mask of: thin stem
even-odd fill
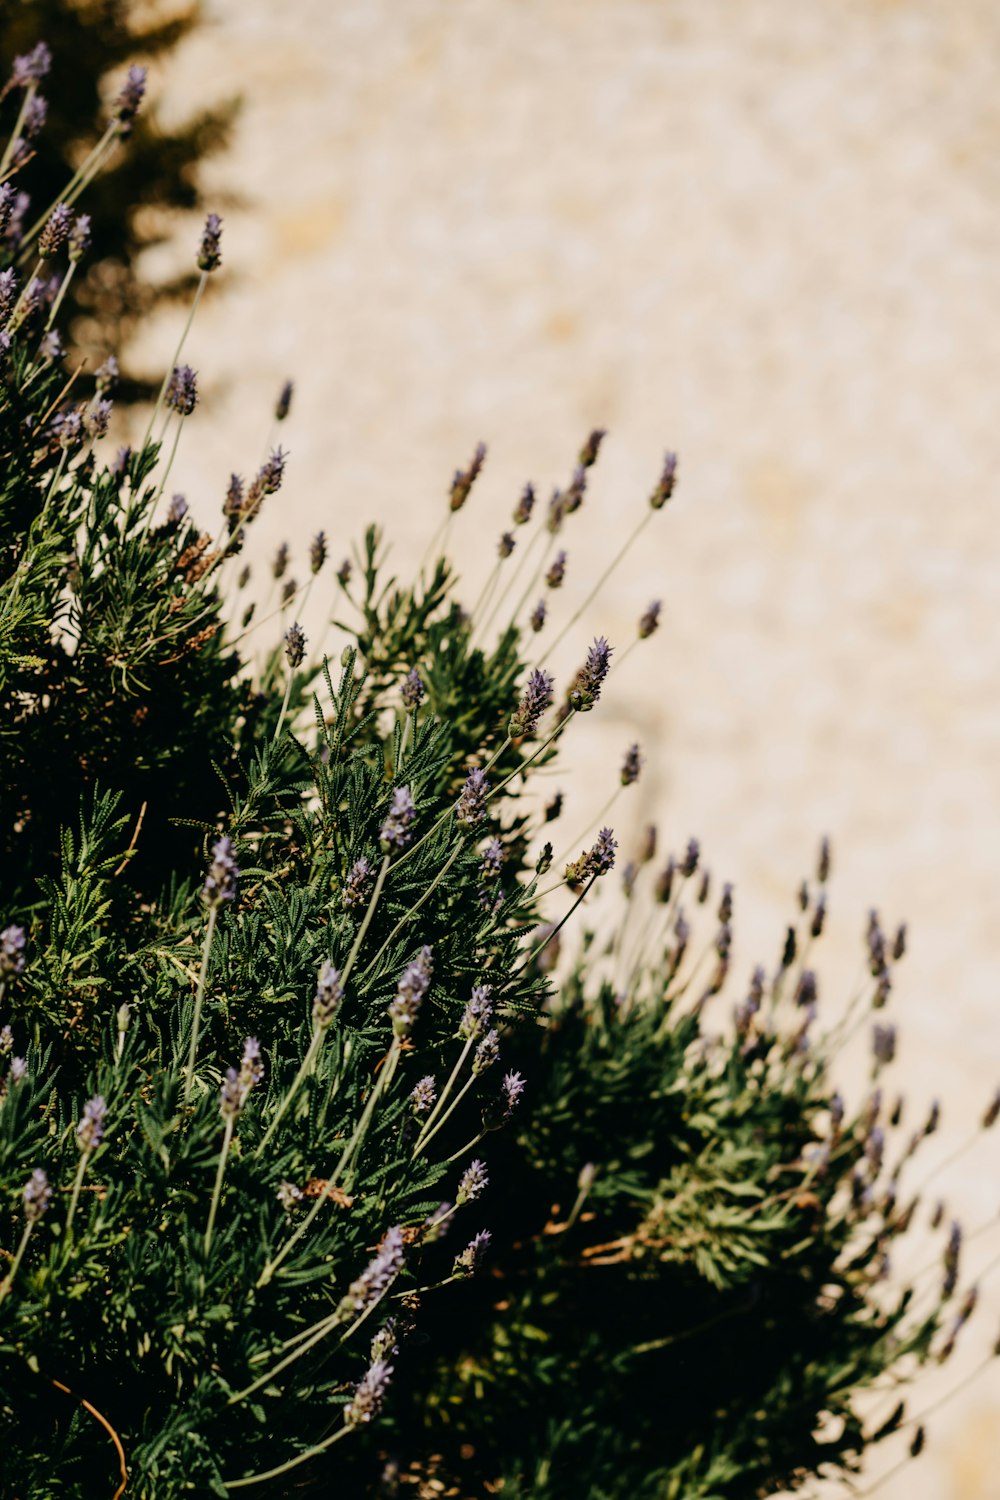
[[[577,845],[586,837],[589,830],[596,824],[602,824],[623,789],[619,783],[598,814],[590,820],[579,836],[570,841],[565,851],[553,862],[556,866],[565,864],[569,859]]]
[[[294,676],[293,671],[289,669],[287,681],[278,722],[273,739],[273,743],[277,743],[279,739],[284,720],[287,712]]]
[[[34,1225],[34,1220],[29,1220],[26,1224],[20,1241],[8,1274],[0,1285],[0,1304],[4,1299],[9,1291],[18,1270]]]
[[[173,371],[176,367],[191,326],[208,278],[208,272],[202,271],[189,314],[172,360],[166,370],[139,452],[143,452],[149,443],[153,427],[166,393]]]
[[[109,147],[113,144],[117,128],[117,122],[111,122],[57,199],[52,201],[22,238],[22,245],[27,246],[33,241],[47,221],[55,207],[61,202],[69,208],[92,179]]]
[[[30,103],[37,91],[37,83],[32,80],[25,90],[20,109],[0,160],[0,180],[6,170],[12,154],[15,143],[19,138],[21,129]]]
[[[383,859],[370,902],[349,954],[347,962],[341,976],[341,987],[345,987],[362,942],[370,924],[382,890],[390,865],[390,857],[387,853]]]
[[[569,631],[592,602],[608,579],[618,566],[656,512],[650,507],[613,559],[603,572],[586,597],[569,620],[564,625],[555,640],[548,647],[549,652],[554,652]]]
[[[434,1127],[424,1135],[423,1140],[414,1147],[412,1158],[414,1160],[426,1149],[433,1137],[437,1134],[460,1103],[474,1082],[477,1075],[473,1072],[459,1091],[449,1108],[443,1113]]]
[[[417,901],[402,916],[367,966],[362,977],[362,982],[366,979],[382,955],[408,923],[417,913],[430,897],[437,886],[443,879],[463,849],[463,840],[459,839],[448,859],[425,889]]]
[[[204,1241],[204,1252],[207,1258],[210,1249],[228,1154],[234,1129],[235,1119],[231,1116],[226,1119],[224,1138],[220,1152]]]
[[[325,1030],[322,1026],[316,1025],[303,1061],[291,1086],[281,1099],[277,1110],[254,1154],[258,1155],[263,1151],[312,1067],[319,1050]]]
[[[474,1032],[467,1040],[454,1065],[447,1081],[438,1099],[419,1133],[414,1148],[413,1156],[415,1157],[422,1145],[424,1138],[438,1116],[476,1039],[477,1033]]]
[[[541,953],[556,936],[583,901],[600,875],[595,872],[581,891],[571,906],[559,922],[539,945],[533,950],[511,976],[512,980],[525,969],[535,962]]]
[[[46,334],[52,327],[73,277],[78,263],[76,260],[71,260],[66,273],[62,281],[45,326]]]
[[[74,1181],[65,1226],[65,1232],[68,1239],[72,1225],[83,1181],[89,1158],[91,1152],[84,1150],[81,1155]]]
[[[261,1483],[279,1476],[329,1449],[334,1443],[349,1433],[352,1429],[345,1425],[328,1438],[306,1450],[294,1458],[268,1471],[238,1480],[223,1480],[225,1487],[230,1490]]]
[[[465,1154],[476,1146],[485,1136],[488,1132],[485,1128],[462,1147],[446,1159],[449,1164]]]
[[[192,1088],[202,1010],[210,951],[216,925],[218,908],[214,904],[209,907],[208,923],[204,942],[196,994],[188,1061],[186,1071],[184,1098],[185,1104],[189,1101]]]
[[[175,430],[175,437],[157,489],[148,507],[144,527],[144,531],[148,532],[156,506],[163,493],[176,456],[185,419],[178,415]],[[161,445],[165,434],[165,430],[161,437]]]
[[[488,616],[482,621],[482,629],[484,633],[492,622],[523,570],[539,539],[545,537],[546,533],[544,529],[540,528],[535,532],[527,546],[523,549],[517,563]]]

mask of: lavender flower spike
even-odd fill
[[[551,704],[553,691],[554,679],[550,674],[540,669],[535,669],[529,677],[517,709],[511,719],[508,732],[512,738],[521,738],[533,733],[541,717]]]
[[[642,764],[642,756],[637,742],[628,748],[625,755],[620,776],[622,786],[629,786],[638,780]]]
[[[96,1095],[85,1103],[82,1117],[77,1126],[76,1133],[77,1143],[81,1151],[86,1152],[94,1151],[103,1138],[105,1120],[107,1109],[106,1102],[102,1096]]]
[[[344,998],[344,991],[341,985],[341,972],[328,961],[323,966],[318,977],[317,988],[313,1003],[312,1014],[314,1024],[324,1030],[332,1023]]]
[[[483,1072],[499,1060],[499,1040],[497,1030],[490,1030],[483,1038],[479,1044],[474,1055],[472,1066],[472,1075],[477,1076]]]
[[[456,1199],[456,1207],[460,1207],[467,1202],[476,1200],[485,1189],[488,1183],[488,1174],[484,1163],[478,1159],[474,1159],[470,1164],[461,1178]]]
[[[423,682],[416,668],[411,668],[404,679],[401,689],[401,698],[407,711],[412,712],[419,707],[425,695],[425,690]]]
[[[55,255],[68,239],[73,227],[73,215],[65,203],[58,203],[52,211],[39,236],[38,245],[38,253],[41,258],[49,258]]]
[[[232,841],[227,835],[216,842],[213,848],[213,858],[202,891],[202,899],[211,907],[218,907],[224,902],[232,902],[236,898],[239,876],[239,870],[236,863]]]
[[[653,600],[640,618],[638,629],[639,639],[645,639],[652,635],[658,628],[662,604],[660,600]]]
[[[374,1359],[362,1380],[357,1385],[351,1402],[344,1409],[344,1421],[348,1428],[371,1422],[380,1410],[393,1373],[393,1367],[382,1358]]]
[[[461,826],[472,827],[484,818],[489,785],[484,770],[476,768],[469,772],[455,808],[456,820]]]
[[[128,70],[125,81],[113,105],[112,122],[117,125],[117,133],[123,138],[131,133],[133,121],[138,113],[145,93],[147,72],[143,66],[131,65]]]
[[[433,969],[431,948],[425,945],[415,959],[406,966],[397,983],[397,993],[389,1007],[394,1037],[398,1040],[409,1036],[421,1004],[430,985]]]
[[[283,384],[279,393],[274,412],[275,420],[280,422],[288,418],[295,386],[291,380],[286,380]]]
[[[221,264],[221,232],[222,220],[218,214],[210,213],[206,219],[198,249],[197,258],[198,268],[206,273],[214,272]]]
[[[506,1115],[510,1115],[520,1098],[526,1085],[525,1079],[518,1072],[509,1072],[504,1075],[502,1086],[502,1097],[505,1105]]]
[[[44,41],[39,41],[30,53],[15,56],[11,74],[11,84],[15,87],[27,88],[31,84],[39,82],[50,70],[52,58],[50,50]]]
[[[181,416],[189,416],[195,408],[198,398],[196,373],[188,364],[175,366],[169,380],[165,397],[165,404]]]
[[[26,1219],[30,1225],[36,1223],[45,1213],[51,1200],[52,1192],[46,1173],[41,1169],[34,1169],[23,1191],[23,1204]]]
[[[568,700],[571,707],[580,712],[589,711],[599,699],[602,686],[610,667],[612,649],[604,637],[596,638],[588,653],[584,665],[578,671],[569,689]]]
[[[664,463],[659,482],[650,497],[650,505],[652,509],[657,510],[662,509],[673,493],[676,481],[677,459],[677,454],[669,450],[665,456]]]
[[[388,1230],[375,1256],[358,1278],[352,1283],[339,1305],[339,1312],[345,1317],[354,1317],[368,1309],[384,1294],[402,1269],[404,1258],[404,1248],[402,1232],[397,1225]]]
[[[492,1237],[490,1232],[486,1230],[481,1230],[468,1245],[454,1260],[452,1275],[471,1276],[478,1270]]]
[[[384,852],[388,852],[391,848],[402,849],[410,842],[412,836],[410,828],[415,816],[415,808],[408,784],[394,790],[388,814],[380,830],[379,839]]]
[[[16,925],[10,925],[0,932],[0,981],[22,974],[25,965],[25,957],[26,935],[23,927]]]
[[[285,651],[290,668],[295,669],[301,665],[305,654],[306,638],[301,626],[298,622],[294,622],[285,635]]]
[[[457,1033],[460,1039],[467,1040],[474,1038],[488,1026],[493,1011],[492,990],[487,984],[473,987],[469,1000],[464,1009]]]
[[[435,1102],[437,1095],[436,1082],[433,1075],[425,1075],[416,1084],[409,1097],[411,1105],[415,1114],[427,1114]]]
[[[372,876],[372,869],[367,857],[361,856],[351,867],[344,885],[341,897],[341,904],[346,911],[364,903]]]

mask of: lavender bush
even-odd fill
[[[582,504],[603,434],[594,432],[547,508],[528,486],[499,530],[495,570],[473,609],[459,603],[445,547],[452,516],[473,499],[485,449],[455,473],[425,563],[408,582],[386,577],[377,528],[334,574],[323,533],[300,548],[301,585],[284,547],[272,565],[277,605],[254,596],[242,554],[249,527],[285,478],[281,448],[226,487],[212,535],[168,487],[173,456],[198,408],[198,379],[179,346],[136,450],[109,448],[111,371],[80,401],[61,363],[57,313],[87,235],[69,195],[18,237],[16,258],[0,270],[0,648],[3,928],[0,932],[0,1401],[5,1433],[0,1495],[20,1496],[289,1494],[313,1487],[374,1494],[427,1485],[458,1494],[751,1496],[857,1463],[865,1446],[912,1420],[897,1411],[874,1427],[857,1415],[858,1390],[952,1345],[975,1300],[960,1280],[960,1233],[946,1225],[939,1272],[917,1290],[893,1287],[889,1251],[918,1215],[905,1172],[935,1116],[897,1145],[898,1109],[878,1092],[847,1112],[830,1076],[840,1032],[820,1029],[810,947],[824,927],[828,853],[776,958],[731,1006],[732,891],[713,892],[696,842],[658,865],[653,834],[623,871],[625,914],[591,903],[620,865],[614,828],[601,825],[556,861],[559,798],[543,806],[533,784],[596,711],[616,654],[605,638],[579,640],[579,671],[557,684],[534,650],[565,568],[562,534]],[[866,937],[870,983],[856,1005],[883,1010],[906,939],[873,919]],[[307,590],[324,589],[350,641],[333,662],[299,623]],[[221,222],[211,214],[195,252],[199,296],[222,259]],[[125,129],[141,105],[144,79],[126,74],[108,128]],[[669,454],[635,530],[650,524],[672,496],[677,466]],[[35,81],[30,53],[17,60],[10,92],[28,110]],[[642,753],[630,745],[614,775],[623,794],[641,781]],[[896,1034],[881,1015],[872,1041],[878,1069],[892,1065]],[[630,650],[656,632],[657,604],[642,613]],[[255,666],[245,644],[257,629],[271,645]]]

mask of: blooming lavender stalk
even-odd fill
[[[73,216],[66,203],[58,203],[46,221],[38,240],[38,254],[43,260],[55,256],[69,238],[73,227]]]
[[[457,1034],[460,1039],[467,1040],[474,1039],[488,1026],[493,1010],[492,988],[486,984],[474,987],[464,1009],[459,1025]]]
[[[478,1159],[474,1159],[470,1164],[460,1180],[456,1200],[456,1207],[462,1207],[465,1203],[477,1200],[488,1185],[488,1174],[484,1163]]]
[[[673,493],[676,481],[677,459],[677,454],[669,450],[665,456],[662,472],[657,485],[650,497],[650,506],[654,511],[662,509]]]
[[[23,973],[25,965],[26,934],[23,927],[13,924],[0,931],[0,984]]]
[[[51,67],[52,57],[50,49],[44,41],[39,41],[29,53],[15,57],[11,70],[10,81],[12,87],[27,89],[41,81],[48,73]]]
[[[610,667],[612,649],[604,637],[596,638],[589,650],[583,666],[579,669],[570,686],[567,697],[569,705],[578,712],[590,711],[599,699],[602,686]]]
[[[305,654],[306,638],[301,626],[298,622],[294,622],[285,634],[285,652],[289,665],[293,670],[301,665]]]
[[[401,698],[405,708],[409,712],[415,711],[423,701],[425,694],[424,684],[416,668],[410,668],[403,681],[401,692]]]
[[[105,1099],[101,1095],[96,1095],[85,1103],[83,1114],[77,1126],[76,1133],[77,1143],[81,1152],[88,1153],[96,1149],[103,1137],[107,1108]]]
[[[90,215],[84,213],[76,216],[68,242],[68,253],[71,262],[79,262],[90,247],[92,240],[92,223]]]
[[[276,403],[274,415],[277,422],[285,421],[289,414],[295,386],[291,380],[286,380],[282,386]]]
[[[272,576],[276,582],[281,580],[286,572],[289,559],[289,547],[287,542],[283,542],[279,546],[273,558],[271,566]]]
[[[460,510],[465,503],[473,485],[481,470],[485,460],[487,451],[485,444],[480,442],[477,446],[470,462],[466,469],[456,471],[453,478],[449,498],[451,513]]]
[[[256,517],[265,498],[277,492],[283,483],[287,454],[279,447],[273,451],[261,466],[251,483],[247,493],[245,519],[250,522]]]
[[[565,868],[564,878],[567,884],[573,889],[577,888],[607,872],[614,866],[617,843],[610,828],[602,828],[593,846]]]
[[[653,600],[639,620],[638,635],[640,639],[645,639],[651,636],[658,629],[662,605],[660,600]]]
[[[554,590],[560,588],[564,580],[567,560],[567,554],[565,550],[560,550],[556,555],[546,574],[546,582],[549,588]]]
[[[332,1023],[344,999],[344,991],[341,985],[341,973],[328,960],[323,966],[318,977],[317,988],[313,1001],[312,1014],[314,1026],[323,1030],[327,1029]]]
[[[224,1123],[224,1137],[218,1160],[216,1175],[204,1239],[204,1252],[206,1256],[210,1250],[228,1155],[236,1123],[244,1108],[250,1093],[263,1076],[263,1069],[260,1060],[260,1047],[257,1038],[246,1037],[239,1070],[231,1067],[227,1070],[220,1092],[220,1110]]]
[[[513,553],[516,543],[515,538],[513,533],[509,531],[504,531],[501,536],[498,545],[498,555],[501,560],[505,560]]]
[[[177,526],[188,512],[188,502],[183,494],[178,493],[173,495],[168,507],[167,518],[169,524]]]
[[[482,880],[492,880],[498,877],[501,871],[503,860],[503,844],[499,838],[494,838],[488,844],[483,852],[479,874]]]
[[[876,1023],[873,1029],[873,1055],[877,1066],[887,1066],[895,1059],[897,1034],[895,1024],[883,1025]]]
[[[547,606],[544,596],[538,600],[530,617],[530,624],[534,633],[539,633],[544,626],[547,613]]]
[[[25,1218],[29,1224],[37,1223],[48,1209],[52,1196],[52,1190],[45,1172],[41,1169],[34,1169],[22,1193]]]
[[[222,263],[221,250],[221,233],[222,219],[215,212],[208,214],[203,229],[197,252],[197,264],[199,269],[207,274],[218,269]]]
[[[310,544],[309,556],[311,573],[315,576],[322,568],[327,556],[327,542],[325,534],[322,530],[315,535]]]
[[[490,1231],[482,1230],[472,1239],[463,1251],[458,1254],[454,1260],[452,1274],[466,1277],[474,1275],[479,1268],[492,1238]]]
[[[147,73],[145,67],[133,65],[128,68],[125,80],[113,104],[112,121],[118,135],[123,138],[129,135],[145,94]]]
[[[639,779],[643,759],[638,744],[634,743],[627,749],[620,774],[621,786],[629,786]]]
[[[194,411],[198,398],[196,373],[190,365],[173,366],[164,398],[166,406],[182,417],[188,416]]]
[[[345,910],[351,910],[365,903],[374,873],[367,857],[361,856],[352,866],[349,871],[342,890],[341,903]]]
[[[337,1307],[341,1319],[354,1318],[366,1312],[379,1301],[398,1276],[404,1264],[404,1245],[402,1231],[398,1226],[393,1226],[386,1233],[377,1253],[362,1273],[351,1285]]]
[[[232,841],[228,836],[223,836],[213,845],[211,862],[202,890],[202,898],[210,909],[217,909],[222,903],[235,901],[238,889],[239,873]]]
[[[493,1029],[486,1033],[476,1049],[472,1065],[472,1076],[479,1076],[499,1060],[499,1040],[497,1031]]]
[[[535,503],[535,491],[533,485],[529,482],[525,486],[514,510],[512,519],[515,525],[519,526],[527,523],[530,519]]]
[[[545,711],[551,706],[554,680],[550,674],[540,669],[534,669],[530,675],[517,709],[511,718],[508,731],[511,738],[521,738],[532,734]]]
[[[379,833],[380,844],[384,852],[394,849],[402,849],[411,841],[412,835],[410,827],[415,817],[415,808],[408,784],[394,790],[388,813]]]
[[[522,1094],[526,1085],[526,1081],[519,1073],[511,1071],[504,1075],[502,1086],[501,1095],[505,1108],[505,1116],[509,1117],[512,1113]]]
[[[398,981],[396,994],[388,1009],[394,1036],[399,1041],[409,1036],[421,1004],[428,990],[433,973],[432,950],[426,944],[418,954],[404,969]]]
[[[489,783],[483,770],[475,768],[469,772],[455,807],[456,820],[462,827],[473,827],[485,817],[486,805],[489,788]]]
[[[348,1429],[371,1422],[381,1409],[393,1372],[393,1367],[380,1357],[372,1362],[365,1375],[356,1387],[352,1399],[344,1409],[344,1421]]]
[[[592,430],[579,454],[578,461],[581,468],[588,468],[593,466],[596,461],[603,441],[607,434],[605,429],[597,428]]]
[[[427,1114],[431,1109],[436,1099],[436,1083],[433,1075],[426,1075],[417,1082],[409,1097],[415,1115]]]

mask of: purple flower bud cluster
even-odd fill
[[[325,534],[321,529],[313,538],[310,544],[309,555],[311,574],[316,575],[322,568],[327,556],[327,542]]]
[[[409,713],[416,710],[422,702],[425,695],[425,690],[423,682],[416,668],[411,668],[404,679],[401,689],[401,696],[404,706]]]
[[[206,218],[197,252],[197,267],[206,274],[215,271],[221,264],[221,237],[222,219],[217,213],[210,213]]]
[[[596,462],[601,445],[606,435],[606,429],[597,428],[592,430],[579,454],[578,461],[581,468],[589,468]]]
[[[398,1226],[393,1226],[386,1233],[377,1253],[363,1272],[351,1284],[339,1305],[339,1311],[343,1317],[355,1317],[364,1312],[382,1297],[394,1281],[402,1268],[404,1260],[404,1245],[402,1231]]]
[[[478,1159],[473,1159],[460,1180],[456,1200],[456,1207],[460,1207],[480,1197],[488,1183],[488,1174],[484,1163]]]
[[[645,639],[651,636],[658,629],[662,605],[660,600],[653,600],[640,618],[638,628],[638,635],[640,639]]]
[[[301,1188],[287,1179],[281,1179],[276,1194],[283,1209],[287,1212],[302,1201],[304,1195]]]
[[[660,510],[670,498],[674,490],[676,480],[677,454],[669,450],[665,456],[660,478],[656,487],[650,497],[650,505],[653,510]]]
[[[128,70],[125,81],[114,102],[112,116],[112,121],[117,127],[117,133],[124,138],[130,134],[145,93],[147,72],[145,68],[137,65],[131,65]]]
[[[89,214],[81,214],[76,217],[68,242],[68,252],[71,262],[79,262],[90,247],[92,240],[92,222]]]
[[[224,1119],[235,1121],[241,1113],[252,1089],[262,1078],[263,1070],[260,1060],[260,1046],[256,1038],[249,1037],[245,1039],[240,1069],[228,1068],[220,1093],[220,1111]]]
[[[547,606],[545,598],[543,597],[538,600],[530,617],[530,622],[533,632],[537,634],[543,629],[547,615]]]
[[[65,203],[58,203],[53,209],[41,231],[38,241],[38,255],[44,259],[53,257],[68,240],[73,226],[73,214]]]
[[[508,732],[512,738],[523,738],[533,733],[540,719],[552,702],[554,679],[550,674],[540,669],[534,669],[530,675],[517,709],[511,719]]]
[[[404,969],[397,983],[397,992],[389,1007],[389,1013],[395,1038],[402,1039],[409,1036],[421,1004],[429,988],[433,972],[432,951],[426,944],[418,954]]]
[[[281,579],[286,571],[289,559],[289,547],[287,542],[282,542],[276,552],[271,565],[272,576],[276,582]]]
[[[433,1106],[437,1096],[436,1082],[433,1075],[426,1075],[417,1082],[409,1097],[411,1105],[415,1114],[427,1114]]]
[[[27,88],[43,79],[50,70],[52,58],[50,50],[44,41],[39,41],[30,53],[15,57],[10,77],[12,87]]]
[[[533,486],[530,482],[525,485],[521,495],[515,507],[512,518],[515,525],[519,526],[527,523],[530,519],[535,503],[535,491]]]
[[[485,460],[487,451],[485,444],[480,442],[477,446],[468,467],[455,472],[450,490],[449,503],[452,512],[460,510],[465,503],[473,485],[481,470]]]
[[[498,555],[501,560],[504,560],[510,556],[515,548],[516,543],[515,538],[513,533],[509,531],[504,531],[501,536],[498,545]]]
[[[952,1296],[957,1285],[963,1239],[961,1224],[957,1221],[952,1221],[943,1259],[944,1275],[942,1286],[942,1298],[946,1300]]]
[[[215,843],[212,850],[213,858],[202,889],[202,899],[211,907],[218,907],[224,902],[231,902],[235,900],[238,888],[239,870],[236,863],[233,843],[228,836],[224,836]]]
[[[408,784],[394,789],[388,813],[379,833],[379,839],[383,851],[387,852],[391,849],[402,849],[411,841],[412,835],[410,827],[415,817],[415,808]]]
[[[590,880],[610,871],[614,866],[617,843],[610,828],[603,828],[589,851],[585,851],[578,859],[566,867],[564,878],[571,888],[580,886]]]
[[[294,622],[285,634],[285,653],[290,668],[294,670],[300,666],[305,656],[306,637],[301,626],[298,622]]]
[[[473,1276],[479,1268],[490,1243],[492,1237],[489,1231],[481,1230],[458,1256],[454,1259],[452,1274],[459,1276]]]
[[[876,1022],[873,1028],[873,1054],[877,1065],[886,1066],[892,1063],[896,1055],[897,1030],[894,1024],[883,1025]]]
[[[16,300],[17,282],[13,267],[0,272],[0,322],[5,322]],[[0,196],[0,211],[4,205],[2,196]],[[0,215],[0,224],[2,224],[2,215]]]
[[[485,815],[489,784],[484,771],[475,767],[469,772],[455,807],[456,820],[462,827],[471,827],[482,821]]]
[[[95,373],[95,385],[96,393],[101,396],[112,395],[117,388],[119,377],[119,367],[118,362],[114,355],[108,355]]]
[[[350,910],[365,903],[373,874],[370,862],[362,855],[352,866],[348,873],[341,895],[341,904],[345,910]]]
[[[570,707],[579,712],[589,711],[599,700],[601,689],[610,667],[612,649],[605,638],[601,637],[596,639],[589,650],[583,666],[579,669],[570,686],[567,697]]]
[[[474,1076],[479,1076],[499,1060],[499,1043],[498,1032],[492,1028],[482,1039],[477,1047],[473,1057],[472,1072]]]
[[[634,743],[627,749],[621,770],[620,777],[622,786],[629,786],[638,780],[643,760],[638,743]]]
[[[382,1358],[373,1360],[366,1373],[356,1387],[352,1398],[344,1410],[345,1425],[350,1428],[371,1422],[380,1410],[393,1374],[393,1367]]]
[[[556,555],[546,574],[546,583],[550,589],[558,589],[564,581],[567,561],[567,554],[566,550],[560,550]]]
[[[318,977],[317,986],[312,1008],[312,1018],[315,1026],[325,1030],[333,1021],[344,999],[344,991],[341,985],[341,972],[328,961],[323,966]]]
[[[481,985],[473,988],[469,999],[465,1007],[460,1021],[457,1035],[460,1039],[469,1040],[479,1035],[489,1024],[493,1011],[492,988],[487,985]]]
[[[42,1217],[48,1208],[52,1197],[52,1190],[45,1172],[41,1169],[34,1169],[22,1193],[25,1218],[29,1224],[34,1224]]]
[[[526,1081],[519,1073],[511,1071],[504,1075],[501,1094],[505,1107],[505,1112],[507,1116],[511,1114],[521,1096],[526,1085]]]
[[[501,872],[503,860],[503,844],[499,838],[494,838],[487,845],[483,853],[479,872],[481,880],[492,880],[498,878]]]
[[[186,498],[183,494],[178,493],[173,495],[168,506],[167,517],[168,523],[177,526],[188,512],[188,504]]]
[[[82,1152],[91,1152],[99,1145],[103,1137],[107,1108],[105,1099],[99,1095],[95,1095],[85,1104],[82,1116],[76,1128],[77,1145]]]
[[[25,961],[26,934],[23,927],[13,924],[0,931],[0,981],[19,976],[24,971]]]
[[[254,519],[259,511],[264,498],[278,492],[283,481],[287,454],[279,447],[273,451],[261,466],[250,485],[246,500],[244,519],[250,521]]]
[[[165,405],[183,417],[189,416],[194,411],[198,398],[196,373],[188,364],[173,367],[168,383],[165,395]]]

